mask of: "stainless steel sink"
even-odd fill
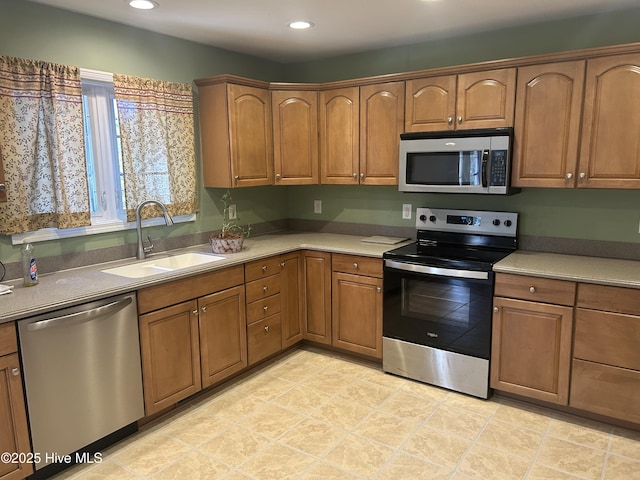
[[[150,276],[183,269],[203,265],[225,259],[225,257],[221,256],[203,253],[190,252],[182,254],[154,259],[102,270],[101,272],[129,278],[142,278]]]

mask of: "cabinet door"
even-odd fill
[[[197,315],[198,303],[194,300],[142,315],[139,318],[145,409],[147,416],[174,404],[201,390],[200,356]]]
[[[464,74],[458,76],[456,104],[456,129],[464,129],[507,127],[513,126],[516,85],[516,68],[510,68]]]
[[[578,187],[613,188],[640,188],[640,110],[637,99],[640,98],[640,54],[630,54],[592,59],[587,62],[580,162],[578,183]]]
[[[456,85],[457,77],[453,75],[431,77],[406,81],[406,107],[405,132],[420,132],[454,130],[454,124]]]
[[[382,84],[360,86],[360,183],[372,185],[398,185],[398,179],[399,140],[404,126],[405,88],[404,82],[391,82]]]
[[[585,61],[576,61],[523,67],[518,69],[518,74],[514,133],[514,156],[512,185],[519,187],[571,187],[575,186],[584,80]]]
[[[304,273],[303,258],[300,252],[281,256],[281,262],[282,270],[280,274],[281,280],[281,289],[280,293],[281,309],[282,347],[284,349],[302,340],[303,335],[302,322],[305,304],[304,299]]]
[[[306,301],[304,315],[304,326],[303,339],[325,344],[331,344],[332,340],[331,335],[331,254],[324,252],[304,251],[304,288]]]
[[[318,93],[314,91],[271,91],[273,118],[274,157],[275,185],[291,185],[314,184],[319,183],[318,147]]]
[[[333,276],[332,295],[332,318],[333,346],[343,349],[377,358],[382,358],[382,280],[377,278],[334,272]]]
[[[0,451],[12,453],[27,453],[31,452],[24,399],[18,354],[0,356]],[[0,480],[16,480],[24,478],[33,472],[32,463],[18,463],[0,462]]]
[[[247,326],[248,360],[250,366],[280,351],[282,347],[281,340],[281,319],[280,314],[276,314]]]
[[[241,85],[228,84],[228,100],[230,147],[233,181],[232,186],[237,187],[265,185],[271,185],[273,181],[273,161],[272,124],[271,105],[269,91],[260,88]]]
[[[358,184],[359,166],[359,91],[358,87],[353,87],[321,91],[319,103],[320,158],[321,184]]]
[[[548,304],[494,297],[491,369],[491,387],[497,389],[557,404],[566,405],[568,401],[571,354],[571,341],[573,318],[573,308]]]
[[[238,286],[203,297],[198,300],[199,311],[200,353],[203,388],[212,385],[244,369],[247,365],[247,353],[244,286]]]

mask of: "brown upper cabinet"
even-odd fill
[[[396,185],[398,172],[399,135],[403,132],[404,109],[404,82],[388,82],[384,83],[320,91],[320,150],[321,184],[347,184]]]
[[[271,91],[271,100],[273,116],[274,160],[275,185],[286,185],[319,184],[318,147],[318,91]]]
[[[584,81],[585,61],[572,61],[523,67],[518,69],[514,133],[512,185],[518,187],[571,187],[575,185]]]
[[[406,81],[406,109],[405,132],[419,132],[504,127],[512,126],[514,113],[516,72],[515,67],[454,75],[437,76],[410,80]]]
[[[578,182],[578,186],[600,188],[640,188],[640,109],[637,102],[640,97],[640,53],[626,54],[591,59],[587,61],[584,108]]]
[[[195,81],[199,88],[199,105],[204,187],[243,187],[273,184],[273,152],[271,98],[269,90],[265,87],[232,83],[219,80],[225,77],[218,77],[210,80],[204,79]]]

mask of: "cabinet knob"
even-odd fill
[[[579,177],[581,179],[585,179],[586,177],[586,173],[584,172],[580,172]]]
[[[280,264],[281,268],[285,268],[285,264],[286,266],[285,262],[281,262]]]
[[[236,181],[237,182],[240,178],[239,174],[238,176],[237,174],[234,178]]]
[[[264,285],[266,286],[263,286],[263,292],[265,292],[265,294],[268,290],[268,286]]]
[[[207,311],[207,307],[205,306],[204,305],[201,309],[203,313],[206,313]]]
[[[499,307],[495,306],[493,308],[493,312],[496,313],[500,312],[499,311]]]
[[[268,332],[269,330],[269,326],[265,326],[264,329],[265,332]]]
[[[0,191],[5,191],[6,187],[4,183],[0,183]]]
[[[570,173],[570,172],[566,174],[566,178],[568,179],[572,179],[573,177],[573,173]]]
[[[357,269],[359,268],[359,266],[357,262],[354,262],[353,265],[354,268]]]
[[[281,178],[281,173],[280,175],[279,173],[275,175],[276,180],[280,180]]]
[[[14,368],[11,370],[11,374],[14,376],[19,376],[20,374],[20,369],[18,368]]]
[[[195,311],[194,309],[192,313],[196,316],[198,316],[198,310],[196,309]]]
[[[262,265],[262,271],[265,272],[266,272],[268,268],[265,264],[263,267]]]
[[[462,124],[463,123],[463,119],[462,116],[458,116],[457,119],[458,124]]]
[[[360,173],[360,178],[363,179],[364,179],[365,175],[364,173]]]
[[[353,178],[357,178],[357,173],[353,173],[352,176]]]
[[[269,307],[265,305],[264,307],[263,305],[263,309],[266,313],[267,312]]]
[[[381,291],[381,287],[376,287],[376,290],[379,294]]]
[[[451,125],[453,124],[453,117],[451,116],[449,116],[447,120],[448,124]]]
[[[536,292],[536,288],[533,286],[532,285],[529,289],[530,293],[534,293]]]

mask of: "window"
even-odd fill
[[[113,77],[112,73],[81,69],[83,114],[86,161],[91,211],[91,226],[68,229],[44,229],[34,232],[12,235],[12,244],[21,244],[27,239],[32,242],[87,235],[135,228],[135,225],[126,221],[124,181],[117,108],[115,99]],[[195,213],[172,218],[176,222],[195,221]],[[167,183],[169,179],[166,171],[160,169],[157,183]],[[164,220],[159,218],[144,220],[144,225],[164,224]],[[160,198],[164,203],[169,199]]]

